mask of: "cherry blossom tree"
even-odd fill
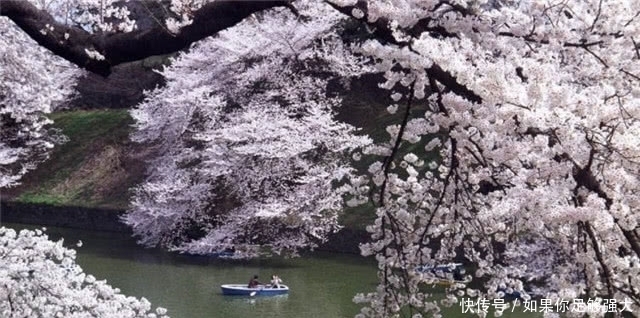
[[[452,305],[464,297],[500,298],[507,291],[538,287],[552,300],[577,298],[614,299],[621,305],[614,308],[637,316],[640,311],[640,236],[638,226],[638,118],[640,90],[639,10],[635,1],[574,0],[570,1],[447,0],[327,0],[335,10],[365,24],[376,39],[364,41],[355,52],[367,56],[387,80],[381,84],[395,101],[387,110],[401,113],[401,121],[387,128],[389,141],[364,148],[364,155],[381,157],[364,176],[354,177],[349,185],[337,189],[349,191],[349,204],[375,201],[378,219],[370,227],[372,242],[363,246],[364,255],[374,255],[380,264],[380,284],[375,292],[356,297],[366,305],[359,317],[438,316],[439,304]],[[223,193],[254,198],[250,188],[234,189],[232,182],[212,191],[212,178],[251,185],[252,168],[272,171],[283,164],[245,163],[235,155],[277,146],[288,151],[302,149],[287,142],[304,142],[297,138],[277,134],[285,124],[277,112],[283,101],[317,111],[302,114],[302,123],[313,114],[325,114],[329,100],[323,97],[317,107],[302,97],[314,90],[298,84],[324,78],[298,72],[297,63],[306,56],[269,49],[264,51],[286,56],[282,72],[270,62],[280,57],[270,56],[232,63],[213,43],[235,45],[220,38],[196,45],[192,50],[202,54],[184,55],[164,74],[176,83],[202,68],[223,76],[214,84],[191,85],[167,95],[154,91],[138,115],[144,139],[175,146],[160,165],[142,191],[166,206],[190,206],[183,212],[195,214],[190,219],[212,225],[196,243],[222,245],[228,234],[207,236],[208,231],[226,223],[224,219],[215,220],[194,198]],[[52,17],[18,1],[0,0],[0,15],[7,16],[41,44],[70,61],[98,73],[107,74],[110,66],[124,61],[186,48],[189,44],[233,26],[253,14],[276,7],[287,7],[292,18],[296,15],[289,2],[254,1],[173,3],[174,16],[155,30],[137,30],[117,35],[61,27]],[[413,270],[420,265],[447,261],[457,257],[476,264],[466,283],[453,285],[444,301],[438,304],[425,289],[435,277]],[[152,106],[175,102],[192,104],[168,115],[158,108],[158,112],[183,124],[182,128],[168,124],[145,129],[145,122],[153,123]],[[224,171],[220,155],[232,149],[227,172],[241,167],[250,171],[240,177]],[[252,100],[233,103],[223,92],[242,92],[249,89]],[[293,92],[272,98],[259,85],[278,91],[291,87]],[[207,53],[221,58],[221,70],[204,61]],[[170,212],[155,225],[139,228],[171,227]],[[258,81],[255,72],[261,66],[271,66],[264,81]],[[236,41],[248,43],[255,37],[238,29]],[[258,201],[226,201],[229,212],[248,202],[272,203]],[[146,229],[151,244],[163,238]],[[73,44],[59,40],[66,32],[74,36]],[[38,32],[47,24],[57,26],[45,35]],[[255,127],[270,127],[268,134],[255,132]],[[325,151],[337,156],[341,148]],[[235,78],[232,86],[221,78]],[[267,211],[283,211],[276,204]],[[247,82],[236,72],[247,72]],[[203,81],[204,74],[188,81]],[[255,206],[242,211],[258,211]],[[285,184],[290,190],[298,184]],[[286,78],[292,85],[283,87]]]
[[[74,80],[79,71],[67,62],[45,50],[5,18],[0,18],[0,179],[0,188],[15,185],[26,172],[32,169],[40,162],[47,158],[49,151],[55,143],[62,142],[64,137],[46,126],[52,122],[44,116],[53,110],[73,92]]]
[[[526,295],[524,284],[530,282],[528,288],[538,287],[552,300],[586,297],[617,300],[617,310],[632,310],[636,316],[639,308],[640,236],[638,226],[638,142],[640,51],[635,38],[640,27],[640,11],[629,1],[524,1],[398,1],[391,3],[371,1],[336,1],[333,6],[376,29],[379,38],[362,44],[362,53],[374,58],[387,80],[382,85],[398,103],[389,109],[405,112],[403,121],[387,129],[391,140],[364,151],[384,158],[369,167],[371,181],[377,188],[378,218],[370,228],[373,241],[362,248],[365,255],[375,255],[381,269],[378,291],[356,298],[370,305],[361,312],[360,317],[389,317],[407,313],[416,317],[439,313],[438,305],[424,289],[435,277],[414,270],[418,265],[437,263],[459,257],[475,263],[475,272],[465,279],[481,281],[483,288],[454,285],[444,304],[458,303],[461,297],[501,298],[505,291],[516,290]],[[368,195],[354,186],[355,195]]]
[[[82,268],[75,263],[76,251],[63,246],[63,241],[52,242],[41,230],[21,230],[18,234],[14,229],[0,227],[0,314],[4,317],[124,317],[166,317],[166,309],[159,307],[153,311],[149,302],[144,298],[138,299],[121,294],[119,290],[110,286],[105,282],[83,272]]]
[[[163,73],[167,81],[166,87],[154,91],[132,114],[138,122],[134,140],[156,144],[161,155],[152,162],[150,176],[136,191],[131,210],[125,219],[145,245],[161,245],[191,253],[212,253],[234,248],[238,257],[253,255],[259,246],[267,245],[277,252],[315,246],[338,228],[338,213],[341,209],[343,192],[340,185],[351,172],[347,160],[350,150],[368,143],[367,138],[354,136],[354,127],[335,121],[334,114],[340,100],[326,95],[327,80],[338,78],[348,79],[368,70],[339,37],[339,23],[346,18],[329,7],[300,1],[296,5],[299,16],[294,15],[287,9],[276,10],[250,18],[210,39],[202,41],[174,60]],[[216,63],[211,63],[211,56],[216,56]]]

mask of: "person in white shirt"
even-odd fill
[[[282,280],[276,275],[272,275],[271,283],[271,287],[274,288],[278,288],[281,286],[279,286],[282,282]]]

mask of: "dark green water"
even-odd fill
[[[352,317],[359,312],[360,306],[351,302],[355,293],[375,290],[376,283],[376,267],[374,261],[353,255],[319,253],[294,259],[280,259],[276,258],[248,261],[221,260],[173,254],[154,249],[145,249],[137,246],[132,239],[120,234],[55,228],[47,228],[50,239],[65,238],[65,245],[77,250],[77,260],[84,270],[99,279],[106,279],[112,286],[120,288],[124,294],[137,297],[145,297],[155,306],[166,307],[173,318],[243,318],[248,317],[309,318],[331,318]],[[219,285],[227,283],[245,283],[255,274],[259,275],[262,281],[268,281],[272,274],[278,274],[290,288],[290,295],[274,297],[254,297],[222,296]],[[462,314],[459,306],[446,310],[444,316],[448,318],[473,317],[469,314]],[[502,317],[534,317],[534,315],[517,313],[505,313]],[[15,229],[36,227],[10,224]],[[80,239],[83,243],[81,248],[74,247]],[[438,295],[439,291],[434,289],[434,294]]]
[[[356,292],[375,289],[376,279],[375,264],[370,260],[355,256],[329,253],[317,253],[312,256],[290,259],[274,258],[250,261],[222,260],[203,257],[178,255],[154,249],[145,249],[136,245],[133,239],[116,233],[96,232],[48,227],[46,231],[51,239],[64,238],[66,246],[76,249],[78,262],[86,273],[92,274],[98,279],[104,279],[127,295],[146,298],[155,306],[166,307],[173,318],[233,317],[353,317],[361,307],[351,301]],[[283,297],[243,297],[221,295],[220,285],[227,283],[246,283],[256,273],[263,282],[268,282],[272,274],[278,274],[290,288],[290,294]],[[14,229],[38,227],[24,225],[10,224]],[[80,239],[83,243],[81,248],[74,246]]]

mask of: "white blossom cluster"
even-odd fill
[[[632,299],[633,316],[640,310],[640,232],[639,225],[640,119],[640,16],[637,1],[465,1],[402,0],[389,2],[367,1],[336,3],[341,6],[358,5],[367,24],[385,20],[393,40],[371,40],[361,45],[361,52],[374,58],[387,81],[381,84],[396,102],[388,111],[400,113],[413,106],[408,122],[389,127],[390,142],[368,148],[365,153],[384,157],[369,168],[369,178],[381,194],[376,222],[371,228],[373,242],[362,247],[364,255],[375,255],[380,267],[380,285],[376,292],[358,296],[356,300],[367,303],[359,317],[388,317],[410,312],[415,318],[440,311],[422,287],[431,283],[434,277],[413,271],[416,266],[448,261],[456,257],[475,263],[476,270],[465,279],[481,279],[485,286],[477,290],[454,284],[444,305],[457,304],[460,296],[500,298],[506,289],[524,292],[526,288],[541,287],[547,298],[598,297],[605,299]],[[368,183],[359,178],[352,188],[355,197],[366,201]]]
[[[46,127],[53,122],[44,117],[66,100],[74,91],[75,80],[81,72],[70,64],[40,46],[5,17],[0,17],[0,117],[0,188],[16,185],[25,173],[47,158],[52,146],[65,140],[64,136]],[[91,32],[129,32],[135,28],[135,21],[130,19],[128,9],[117,1],[111,0],[63,0],[41,1],[32,1],[38,9],[45,11],[63,24],[79,26]],[[93,50],[85,50],[88,56],[98,60],[105,59],[100,53]],[[45,34],[54,30],[54,26],[47,24],[40,32]],[[63,41],[75,41],[67,33]]]
[[[369,228],[373,241],[362,246],[363,254],[377,257],[380,283],[375,292],[355,297],[367,305],[357,317],[439,316],[439,306],[456,304],[461,297],[501,298],[506,292],[538,289],[549,299],[631,299],[631,316],[640,313],[640,233],[639,224],[640,120],[640,15],[637,0],[535,0],[523,1],[501,0],[328,0],[337,8],[369,26],[376,39],[364,42],[354,52],[370,57],[386,81],[380,84],[394,101],[386,110],[403,120],[386,128],[390,141],[365,147],[351,158],[380,157],[363,176],[353,176],[344,155],[368,141],[353,135],[353,128],[333,119],[339,101],[325,94],[328,79],[356,76],[368,68],[338,36],[339,13],[316,1],[294,1],[302,16],[285,9],[265,11],[192,47],[163,71],[168,86],[149,93],[147,101],[132,113],[138,122],[135,140],[156,145],[159,156],[154,160],[147,181],[139,187],[126,220],[145,245],[163,245],[185,252],[208,253],[235,247],[241,256],[255,253],[257,245],[271,245],[275,251],[312,245],[337,227],[337,215],[344,193],[350,206],[375,201],[377,219]],[[53,66],[44,59],[20,62],[20,50],[33,50],[0,23],[0,60],[0,101],[3,129],[41,149],[49,147],[40,137],[44,120],[34,115],[49,108],[63,90],[51,88],[61,83],[39,70]],[[414,271],[417,266],[448,262],[455,258],[474,263],[472,272],[450,288],[447,297],[437,304],[424,289],[436,280],[433,274]],[[1,186],[14,183],[28,167],[28,148],[4,141],[0,142]],[[104,13],[112,2],[91,2],[92,10],[71,6],[74,20],[91,11],[84,28],[113,30],[108,21],[126,21],[126,12]],[[171,33],[190,23],[191,16],[205,1],[172,1],[170,9],[177,19],[165,21]],[[465,282],[480,280],[482,288],[467,288]],[[347,186],[336,181],[350,176]],[[124,23],[123,31],[133,28],[133,23]],[[15,65],[29,65],[23,72]]]
[[[84,273],[81,267],[75,263],[76,251],[63,247],[63,241],[52,242],[41,230],[22,230],[18,233],[11,228],[0,227],[0,317],[58,317],[71,318],[92,317],[115,318],[168,318],[166,309],[159,307],[152,311],[150,303],[144,298],[138,299],[121,294],[119,290],[110,286],[103,280],[97,280],[94,276]]]
[[[78,71],[66,62],[42,48],[2,16],[0,22],[0,188],[15,185],[27,171],[35,168],[36,164],[47,158],[49,152],[56,142],[61,141],[60,135],[46,128],[52,122],[45,117],[72,93]]]
[[[167,18],[165,22],[168,30],[173,33],[178,33],[182,27],[188,26],[193,22],[192,17],[193,13],[199,9],[204,5],[212,1],[210,0],[192,0],[188,1],[182,0],[171,0],[169,8],[176,16]]]
[[[188,52],[177,57],[163,72],[168,86],[149,93],[147,100],[131,113],[138,123],[133,140],[155,144],[160,154],[153,162],[147,181],[137,188],[132,206],[125,219],[143,244],[165,246],[188,253],[210,253],[234,247],[237,257],[254,256],[258,246],[268,245],[274,252],[291,251],[314,246],[338,228],[337,217],[342,205],[341,181],[352,172],[347,160],[349,151],[368,142],[367,138],[354,136],[354,127],[335,121],[334,112],[340,101],[325,94],[328,79],[356,76],[365,69],[336,33],[337,25],[344,17],[323,4],[301,1],[296,3],[301,15],[297,18],[287,9],[268,11],[250,18],[210,39],[198,43]]]
[[[136,27],[136,22],[130,15],[131,13],[126,5],[126,1],[112,0],[52,0],[46,1],[28,0],[39,8],[48,12],[59,22],[69,25],[80,26],[86,30],[92,32],[132,32]]]

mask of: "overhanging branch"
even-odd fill
[[[0,0],[0,16],[6,16],[38,43],[54,53],[75,64],[92,72],[105,76],[110,73],[111,67],[119,64],[138,60],[151,56],[172,53],[186,48],[192,43],[205,38],[225,29],[233,26],[252,14],[264,10],[276,7],[290,5],[291,0],[269,1],[239,0],[222,0],[209,3],[193,13],[191,25],[182,28],[179,33],[173,34],[167,31],[164,27],[159,25],[149,28],[126,33],[106,33],[92,34],[78,27],[68,26],[58,22],[46,11],[40,10],[28,1],[20,0]],[[90,57],[86,50],[97,52],[105,58],[100,60]]]
[[[368,13],[368,5],[366,0],[358,0],[354,5],[346,6],[341,6],[334,3],[330,0],[324,0],[338,11],[350,17],[367,24],[372,30],[373,35],[380,40],[400,46],[411,46],[411,41],[397,40],[391,27],[391,21],[381,17],[372,23],[367,19]],[[482,103],[482,98],[476,93],[457,81],[453,75],[436,64],[434,64],[425,70],[430,78],[434,79],[452,92],[474,103]],[[408,35],[417,36],[423,32],[429,32],[433,35],[445,37],[455,37],[442,28],[428,26],[428,21],[424,20],[423,23],[418,23],[413,29],[405,30]],[[364,13],[361,17],[353,17],[354,10]]]

